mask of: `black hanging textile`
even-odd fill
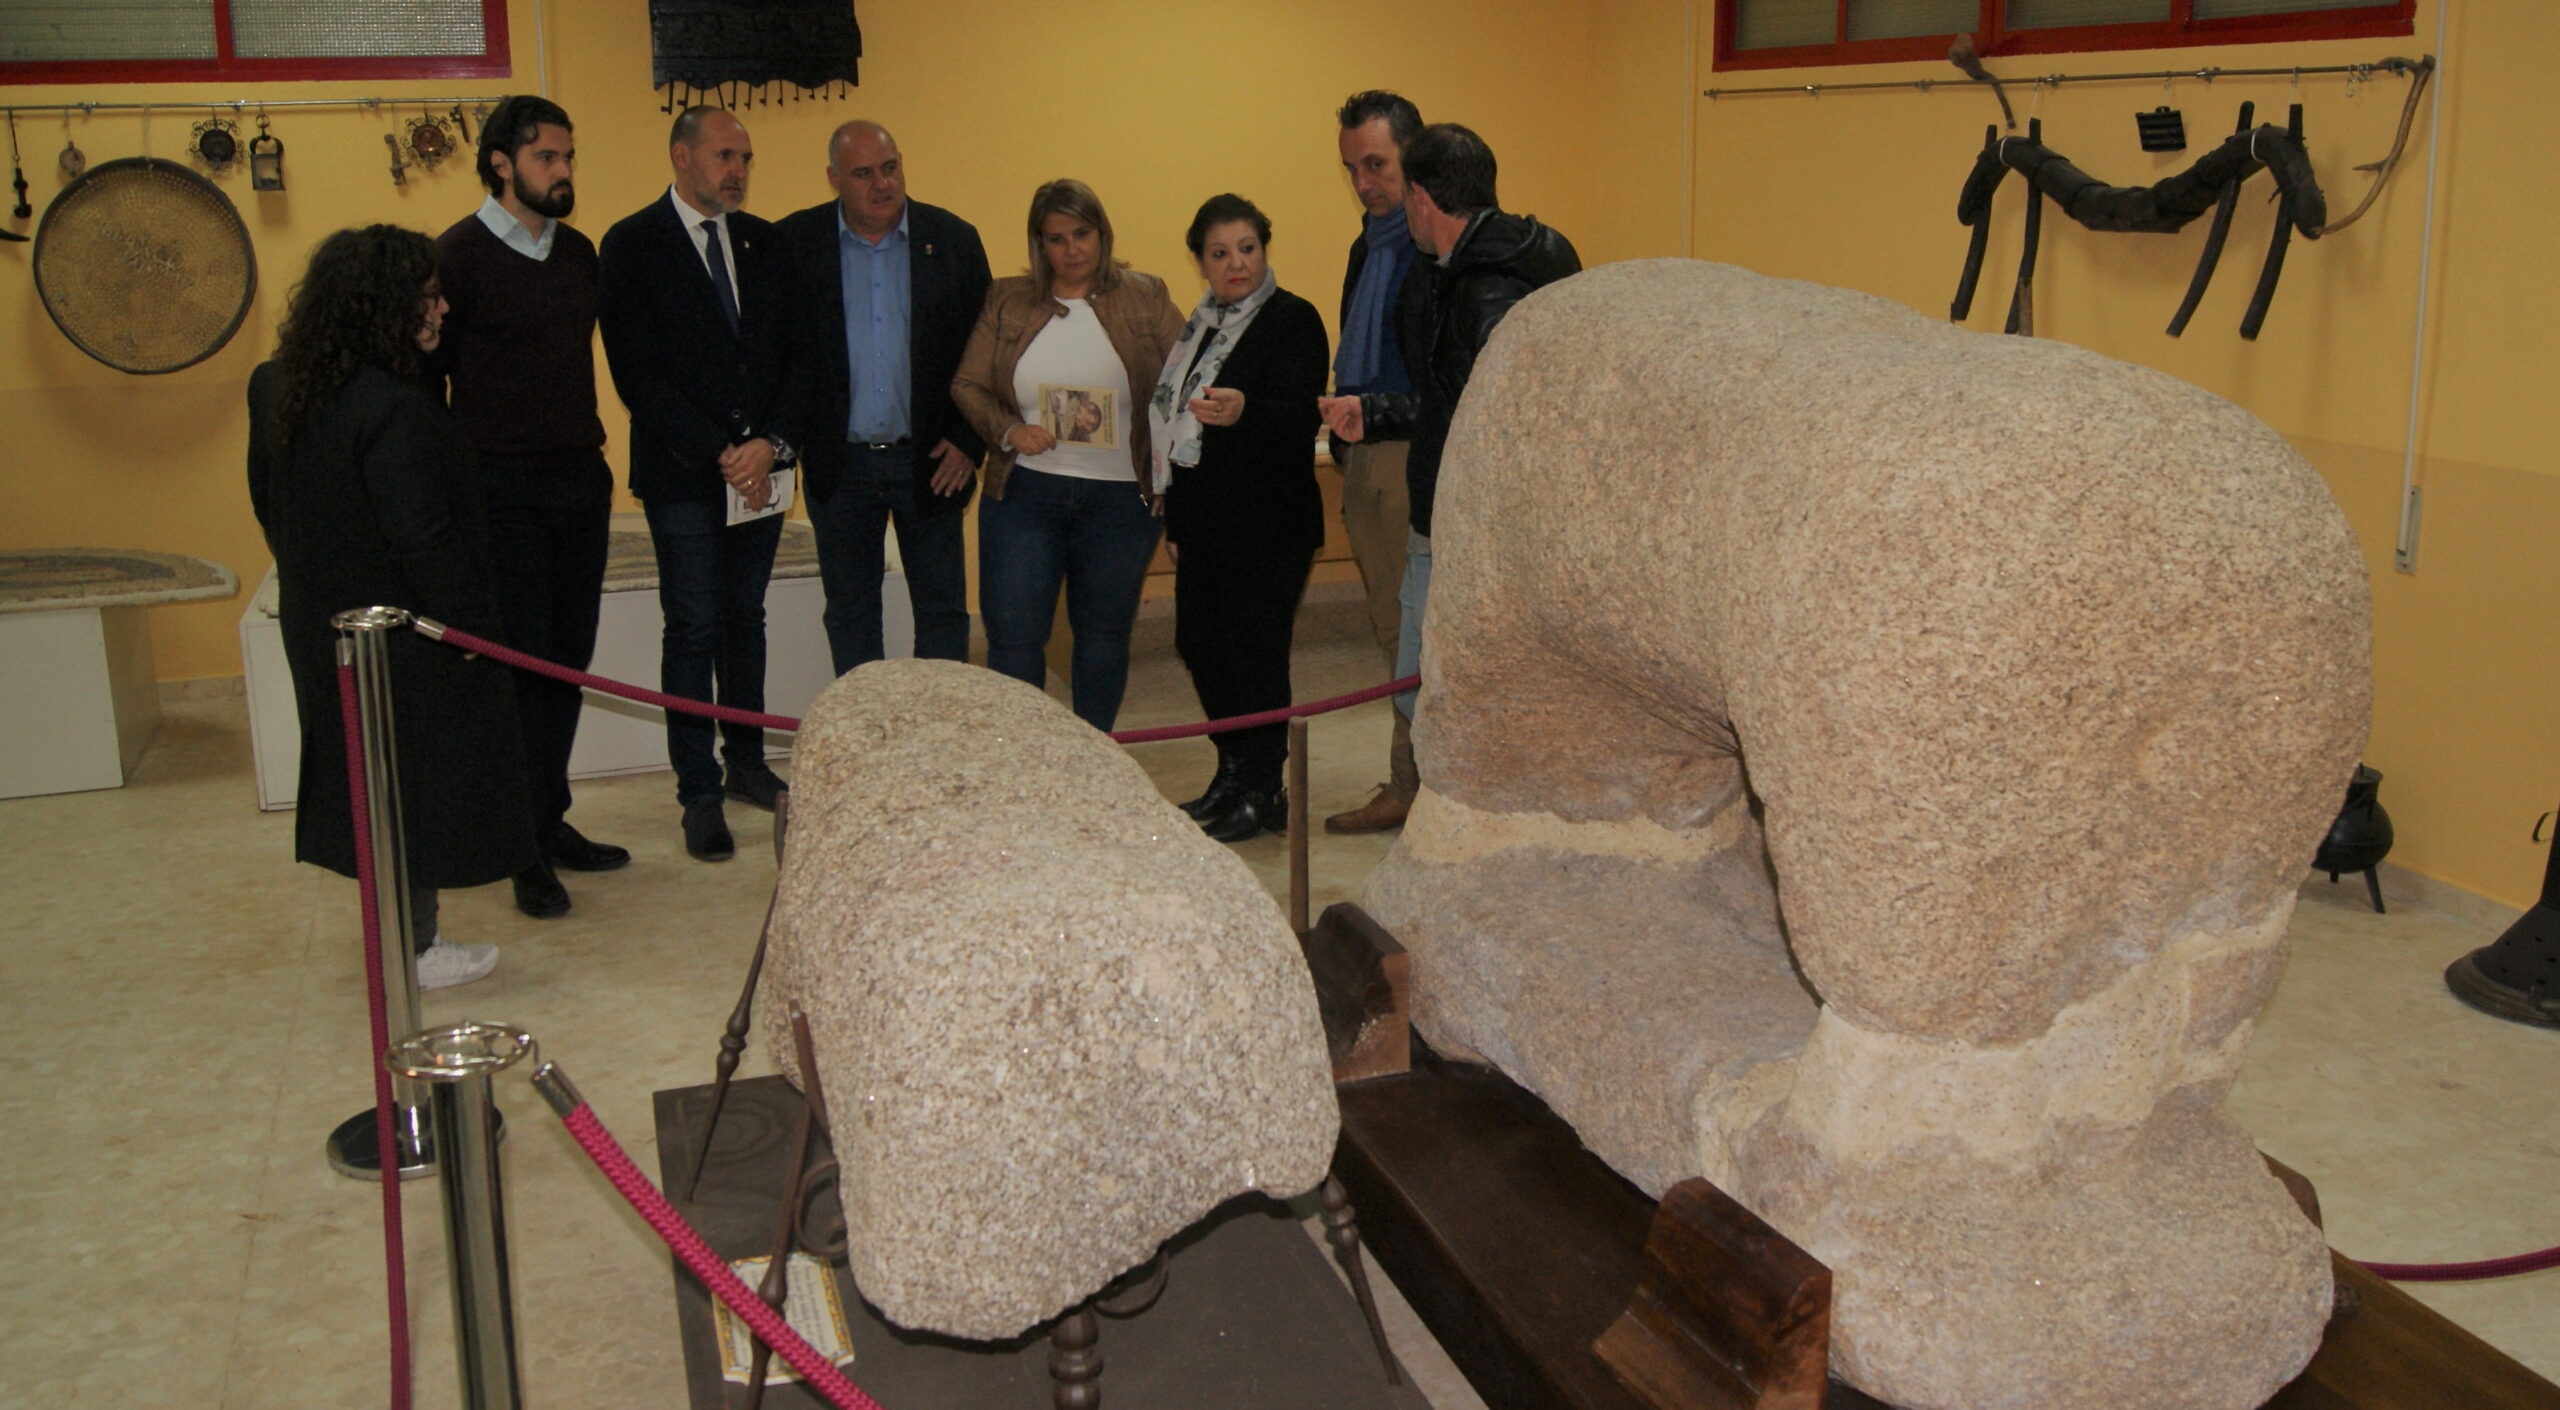
[[[839,82],[857,85],[862,43],[853,0],[649,0],[653,58],[653,87],[716,88],[724,84],[791,83],[807,90]]]

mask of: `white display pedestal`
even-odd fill
[[[824,599],[808,525],[788,522],[766,597],[768,656],[765,711],[797,718],[834,677],[822,621]],[[658,688],[663,623],[644,520],[638,515],[615,516],[615,551],[608,571],[592,673],[643,687]],[[275,616],[272,570],[240,623],[262,810],[294,807],[298,776],[299,728]],[[669,769],[664,721],[658,709],[589,691],[569,769],[573,779]],[[884,642],[892,658],[913,654],[913,617],[892,541],[883,588]],[[768,734],[768,755],[787,755],[789,735]]]
[[[120,787],[160,717],[149,630],[140,607],[70,609],[0,616],[0,753],[0,798]]]
[[[72,549],[11,550],[0,556],[0,799],[121,787],[159,720],[159,697],[146,609],[150,605],[232,595],[238,586],[229,569],[197,558],[139,551]]]

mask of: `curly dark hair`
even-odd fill
[[[375,367],[401,378],[415,378],[422,369],[418,343],[424,291],[437,272],[433,242],[419,232],[383,223],[338,231],[322,240],[291,296],[274,358],[282,377],[275,413],[280,444],[361,367]]]

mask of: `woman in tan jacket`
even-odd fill
[[[1073,637],[1070,683],[1074,712],[1100,731],[1111,729],[1126,688],[1129,634],[1162,524],[1149,472],[1152,460],[1146,402],[1185,323],[1160,280],[1114,260],[1111,225],[1097,197],[1083,182],[1061,179],[1038,188],[1028,215],[1029,273],[994,283],[952,384],[953,400],[991,447],[979,510],[980,594],[991,668],[1037,686],[1045,685],[1045,649],[1062,583]]]

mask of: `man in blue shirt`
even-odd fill
[[[1411,391],[1395,313],[1416,250],[1407,227],[1401,149],[1424,126],[1414,103],[1392,92],[1368,91],[1353,95],[1339,110],[1338,154],[1364,212],[1363,231],[1349,248],[1340,318],[1341,339],[1335,358],[1335,394],[1342,397]],[[1392,671],[1398,656],[1408,513],[1407,440],[1375,439],[1352,445],[1336,438],[1331,448],[1343,476],[1342,508],[1350,546],[1364,581],[1369,621],[1387,667]],[[1406,713],[1394,711],[1390,776],[1361,807],[1326,818],[1329,833],[1366,833],[1399,828],[1420,785]]]
[[[834,668],[840,674],[884,655],[881,602],[886,532],[894,525],[915,623],[916,656],[965,661],[969,638],[962,525],[985,445],[952,406],[948,388],[992,280],[976,228],[950,212],[906,197],[903,158],[893,137],[875,122],[855,121],[840,126],[830,139],[827,178],[837,199],[794,214],[779,225],[793,269],[797,315],[792,344],[787,435],[800,449],[827,604],[824,617]]]

